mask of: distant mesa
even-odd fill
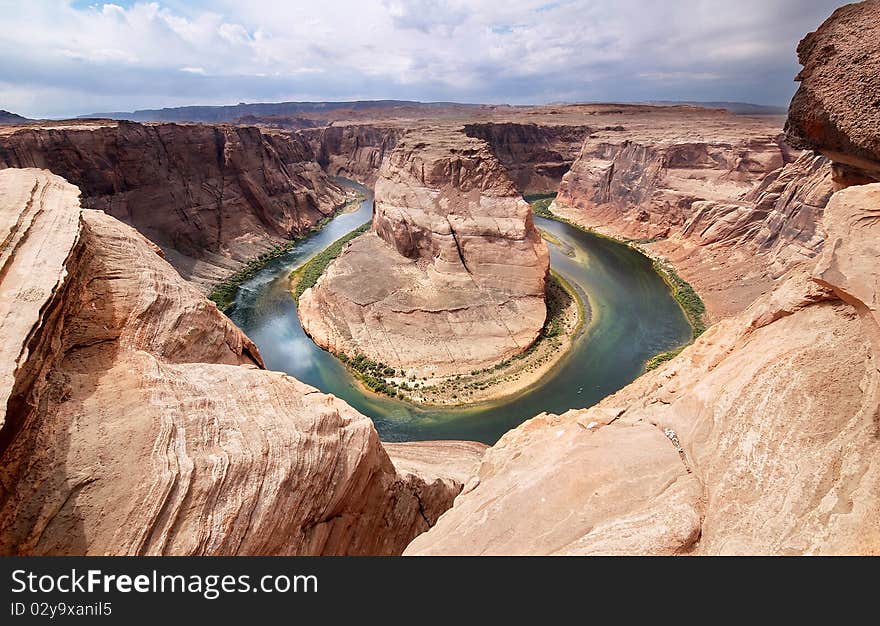
[[[339,110],[364,111],[374,109],[385,109],[397,107],[410,107],[447,108],[451,107],[474,108],[483,105],[442,102],[423,103],[414,101],[392,100],[366,100],[363,101],[254,103],[239,103],[235,105],[203,106],[199,105],[156,109],[147,109],[130,112],[106,112],[83,115],[78,118],[118,119],[141,122],[207,122],[212,123],[231,122],[246,116],[288,116],[306,113],[328,112]]]
[[[23,124],[31,122],[33,120],[5,110],[0,110],[0,125],[8,125]]]

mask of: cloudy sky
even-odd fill
[[[32,117],[56,117],[100,111],[119,111],[180,105],[292,100],[409,99],[522,104],[567,101],[719,100],[786,105],[796,86],[792,80],[798,69],[795,48],[802,35],[816,28],[842,1],[829,0],[217,0],[95,3],[87,0],[0,0],[0,107]]]

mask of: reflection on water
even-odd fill
[[[535,218],[538,227],[550,234],[551,257],[551,265],[588,299],[593,317],[590,327],[577,341],[571,353],[535,387],[500,401],[460,408],[422,408],[364,392],[337,359],[314,344],[300,327],[295,304],[287,289],[289,272],[331,243],[372,218],[372,196],[366,188],[350,183],[368,196],[356,212],[336,216],[323,230],[273,262],[242,286],[228,315],[257,344],[269,369],[284,371],[323,391],[341,397],[358,410],[372,417],[383,440],[465,439],[494,443],[504,432],[542,411],[559,413],[569,409],[587,407],[632,381],[641,373],[645,361],[653,355],[686,342],[691,332],[685,317],[661,278],[654,272],[650,260],[625,245],[600,238],[555,221]]]

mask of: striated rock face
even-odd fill
[[[814,32],[807,35],[798,46],[798,56],[803,68],[797,78],[801,84],[792,101],[786,129],[786,140],[794,146],[820,152],[837,163],[835,178],[840,187],[880,180],[880,0],[868,0],[839,8]]]
[[[555,191],[565,173],[569,170],[590,130],[589,126],[556,125],[556,126],[507,122],[493,123],[470,123],[464,127],[467,135],[486,141],[495,155],[503,165],[520,192],[525,194]]]
[[[680,136],[658,138],[618,132],[615,139],[610,130],[590,135],[584,143],[580,154],[560,186],[556,204],[578,210],[586,221],[612,226],[617,232],[636,238],[665,237],[682,228],[692,215],[694,202],[702,200],[726,200],[743,194],[765,175],[783,166],[789,156],[776,135],[725,141],[723,137],[712,141]]]
[[[741,312],[758,297],[772,290],[776,279],[796,264],[811,260],[822,247],[823,235],[820,228],[822,211],[833,190],[830,162],[811,153],[794,154],[771,126],[711,112],[680,113],[661,128],[662,119],[647,118],[644,124],[614,133],[599,131],[585,141],[581,154],[565,176],[552,211],[575,222],[613,236],[636,239],[651,254],[666,259],[703,297],[711,321]],[[612,134],[621,138],[611,142]]]
[[[376,180],[381,165],[386,155],[392,151],[405,131],[400,127],[391,125],[369,124],[362,125],[353,124],[332,126],[311,130],[303,131],[299,134],[308,141],[319,163],[330,176],[341,176],[353,179],[367,185],[372,185]]]
[[[251,127],[162,124],[154,125],[121,122],[110,125],[81,128],[74,126],[25,128],[0,136],[0,167],[35,167],[48,169],[81,187],[84,207],[99,209],[131,225],[163,248],[170,262],[186,278],[202,285],[213,284],[240,267],[242,262],[287,239],[303,233],[345,201],[345,195],[316,164],[306,142],[294,136],[263,133]]]
[[[646,246],[652,253],[662,256],[672,263],[678,272],[694,285],[703,298],[713,320],[740,312],[759,296],[770,291],[781,276],[796,265],[810,262],[822,248],[825,236],[821,228],[822,213],[833,191],[832,170],[829,160],[810,153],[805,153],[795,161],[769,174],[744,196],[724,201],[697,201],[692,204],[693,214],[681,229],[668,238]]]
[[[283,374],[259,369],[261,358],[252,343],[162,259],[158,249],[131,228],[104,213],[79,209],[76,188],[46,171],[8,169],[0,172],[0,308],[0,399],[4,408],[0,429],[0,554],[395,554],[438,517],[461,489],[461,476],[476,462],[483,448],[454,443],[425,444],[423,465],[398,472],[380,443],[372,422],[343,403]]]
[[[505,435],[485,456],[477,476],[433,529],[413,540],[405,554],[880,554],[880,444],[878,418],[880,391],[877,292],[880,287],[875,243],[880,235],[880,185],[849,188],[834,195],[822,218],[827,242],[811,273],[798,271],[742,313],[716,324],[677,358],[588,410],[573,410],[561,416],[540,415]]]
[[[528,348],[537,337],[546,317],[544,297],[550,254],[533,224],[530,210],[484,142],[469,138],[455,128],[432,128],[406,134],[384,164],[375,188],[375,211],[372,230],[352,242],[317,283],[300,298],[299,313],[303,326],[318,344],[337,353],[360,354],[393,367],[435,376],[464,373],[497,363]]]

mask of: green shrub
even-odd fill
[[[292,293],[297,302],[304,291],[314,286],[332,260],[338,257],[347,243],[368,230],[371,224],[368,222],[340,238],[294,271],[292,275],[296,283]]]

